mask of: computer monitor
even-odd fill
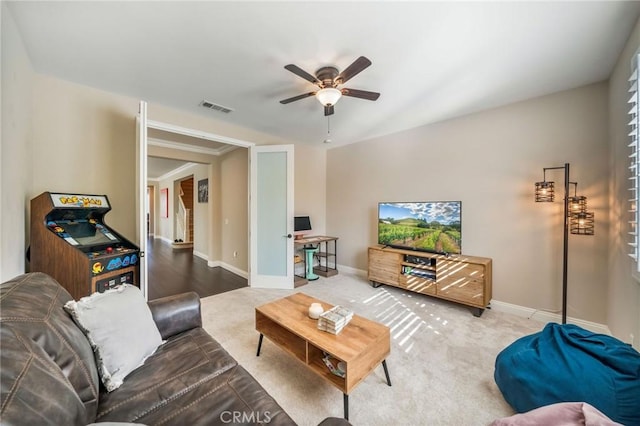
[[[301,238],[305,234],[309,233],[312,229],[309,216],[295,216],[294,219],[294,234],[297,238]]]

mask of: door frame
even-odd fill
[[[252,155],[252,148],[259,145],[253,142],[189,128],[153,120],[147,119],[147,105],[145,101],[140,101],[140,110],[137,119],[139,123],[146,123],[143,129],[139,129],[137,136],[140,139],[138,145],[136,154],[139,156],[137,164],[140,171],[144,170],[144,183],[146,189],[147,183],[146,171],[147,165],[148,129],[153,129],[212,141],[247,148],[250,156]],[[251,223],[248,223],[249,228],[248,255],[249,259],[248,270],[248,283],[251,287],[251,259],[255,259],[258,254],[253,252],[251,241],[252,230]],[[144,274],[144,280],[141,280],[141,290],[148,299],[147,266],[146,262],[142,262],[140,274]],[[144,212],[146,200],[146,191],[141,194],[137,194],[137,207]],[[146,218],[144,213],[139,213],[137,223],[142,229],[146,229]],[[251,187],[249,187],[249,198],[248,200],[249,218],[253,217],[251,198]],[[144,239],[140,242],[140,246],[146,248],[146,233]],[[248,168],[249,178],[249,185],[251,185],[251,167],[250,163]],[[138,174],[137,188],[141,186],[140,177]],[[290,283],[293,289],[293,276]],[[142,232],[139,232],[139,238],[142,238]],[[291,174],[293,177],[293,170]]]
[[[136,231],[139,247],[138,280],[140,288],[144,297],[148,300],[148,266],[146,257],[147,245],[147,234],[146,212],[148,209],[147,186],[148,182],[147,177],[147,146],[148,139],[147,132],[148,128],[147,117],[147,103],[140,100],[138,114],[136,118],[136,183],[135,187],[136,197],[135,203],[136,211]]]

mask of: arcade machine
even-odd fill
[[[30,260],[31,270],[47,273],[54,278],[76,299],[111,288],[119,284],[125,283],[139,286],[138,278],[139,274],[138,262],[140,249],[104,223],[104,215],[111,210],[107,196],[45,192],[31,200],[31,217]]]

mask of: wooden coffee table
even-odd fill
[[[302,362],[312,371],[336,387],[343,393],[344,417],[348,420],[348,394],[380,364],[383,366],[387,383],[391,387],[391,383],[385,359],[390,353],[390,331],[388,327],[356,315],[342,331],[336,335],[317,329],[317,321],[308,317],[308,309],[312,302],[321,303],[325,311],[330,309],[333,305],[302,293],[298,293],[255,308],[256,322],[256,330],[260,333],[257,351],[257,357],[260,353],[263,337],[267,336],[271,341]],[[340,377],[330,372],[323,361],[324,353],[328,354],[336,361],[343,361],[347,367],[345,377]]]

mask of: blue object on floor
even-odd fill
[[[575,325],[548,323],[541,332],[518,339],[502,351],[496,358],[494,378],[505,399],[516,411],[521,413],[543,406],[560,402],[586,402],[595,407],[611,419],[627,426],[640,425],[640,354],[629,345],[611,336],[593,333]]]
[[[319,279],[319,276],[314,273],[314,260],[313,256],[320,249],[317,247],[306,247],[304,248],[306,255],[306,265],[307,269],[305,278],[310,281]]]

